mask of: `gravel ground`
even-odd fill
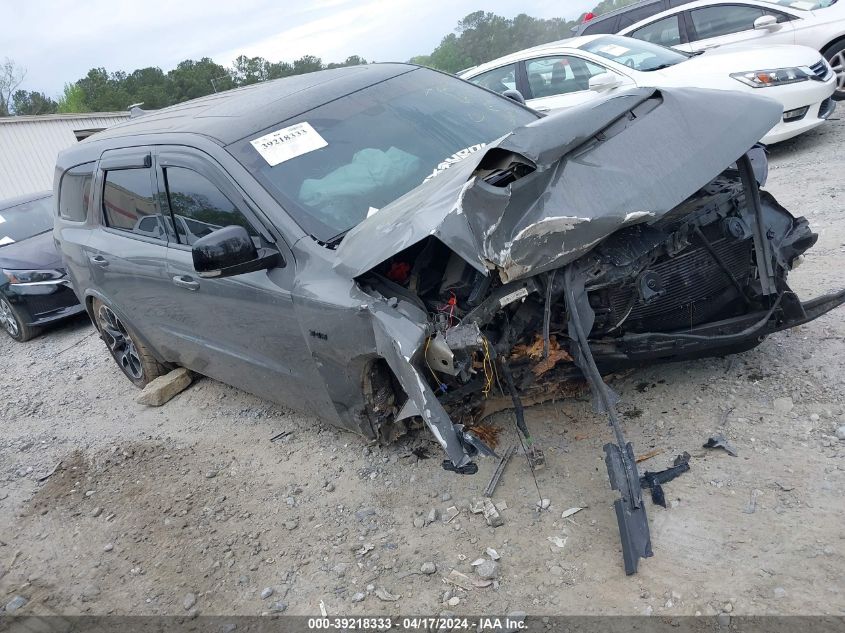
[[[201,379],[161,409],[135,404],[136,389],[121,375],[85,317],[68,322],[21,346],[0,335],[0,421],[0,608],[19,613],[106,614],[316,614],[321,600],[330,614],[453,613],[610,614],[845,614],[845,445],[834,433],[845,421],[845,308],[802,327],[772,336],[753,351],[737,356],[644,368],[613,380],[623,399],[626,433],[640,455],[656,452],[640,469],[661,470],[682,450],[691,453],[691,470],[666,486],[668,510],[647,503],[655,556],[641,562],[639,574],[626,578],[601,447],[610,436],[604,419],[591,413],[587,398],[530,408],[527,420],[545,448],[548,466],[538,474],[539,490],[551,503],[548,511],[536,512],[537,490],[523,458],[512,459],[494,496],[505,524],[494,529],[468,508],[484,487],[495,464],[486,459],[475,478],[444,473],[436,446],[428,459],[419,459],[410,450],[431,445],[424,433],[382,448],[208,379]],[[772,149],[769,189],[792,212],[806,216],[821,237],[790,281],[804,299],[845,285],[845,229],[842,224],[845,123],[836,120],[805,136]],[[708,435],[721,430],[737,447],[739,457],[700,448]],[[464,590],[443,581],[453,568],[477,581]],[[500,412],[495,419],[505,438],[513,438],[513,416]],[[478,558],[490,559],[487,548],[496,549],[497,564],[472,565]],[[572,506],[585,509],[565,519],[560,515]],[[459,514],[447,523],[453,505]]]

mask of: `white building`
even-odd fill
[[[59,152],[96,132],[129,118],[129,112],[107,112],[103,113],[64,114],[4,117],[0,118],[0,200],[52,188],[56,159]]]

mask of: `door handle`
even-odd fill
[[[200,283],[191,279],[190,277],[186,276],[175,276],[171,279],[176,286],[192,291],[197,291],[200,287]]]
[[[532,108],[536,111],[541,112],[548,112],[552,109],[548,106],[539,106]]]
[[[89,261],[94,265],[103,268],[108,267],[109,263],[107,259],[100,255],[90,256]]]

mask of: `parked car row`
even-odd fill
[[[779,45],[799,45],[808,47],[821,53],[832,67],[837,78],[837,86],[834,98],[838,100],[845,98],[845,2],[833,0],[645,0],[623,8],[588,20],[575,29],[575,35],[619,34],[688,52],[698,52],[715,48],[740,44],[747,46],[769,47]]]
[[[811,48],[796,46],[781,46],[766,48],[725,47],[700,55],[680,51],[644,41],[613,35],[589,35],[547,44],[513,54],[463,72],[460,77],[497,92],[518,91],[531,108],[546,112],[599,99],[608,91],[633,87],[695,87],[763,94],[779,102],[783,110],[782,117],[762,139],[762,143],[774,143],[788,139],[821,125],[834,111],[835,104],[831,97],[836,88],[836,75],[823,57]]]

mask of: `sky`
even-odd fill
[[[261,56],[273,61],[291,61],[308,53],[322,58],[324,62],[341,61],[356,53],[371,61],[406,61],[414,55],[431,53],[445,34],[453,31],[461,17],[480,9],[509,17],[522,13],[541,18],[559,17],[571,20],[593,7],[598,0],[482,0],[287,0],[143,0],[37,0],[15,4],[14,11],[4,11],[0,32],[0,58],[8,57],[27,70],[22,89],[42,91],[55,98],[61,94],[64,84],[82,78],[92,67],[104,67],[110,72],[158,65],[166,72],[182,60],[209,57],[228,67],[237,55]]]

